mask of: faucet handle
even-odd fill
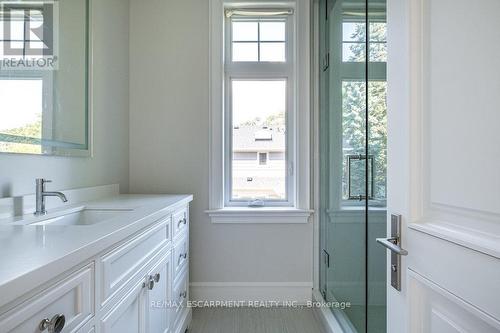
[[[38,192],[38,189],[43,192],[44,190],[45,192],[45,184],[53,181],[42,178],[37,178],[36,180],[36,184],[37,190]]]

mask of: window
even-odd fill
[[[275,13],[262,9],[257,11],[228,15],[225,22],[227,40],[225,54],[225,87],[226,102],[224,106],[226,134],[224,139],[228,148],[225,153],[226,164],[225,183],[225,206],[247,206],[258,200],[264,202],[264,206],[293,206],[293,181],[289,166],[293,163],[290,145],[294,131],[288,131],[292,123],[294,110],[293,95],[294,66],[292,57],[293,14]],[[258,163],[252,163],[240,157],[249,151],[258,152]],[[268,156],[270,152],[281,155],[285,157],[268,164]],[[259,16],[260,11],[265,14]]]
[[[285,154],[286,150],[286,98],[287,92],[285,80],[232,80],[231,91],[232,101],[231,105],[232,131],[232,139],[231,143],[233,156],[231,163],[231,195],[230,200],[243,201],[259,199],[283,201],[287,199],[286,190],[286,161],[282,159],[281,163],[267,164],[267,152],[276,151]],[[234,157],[247,151],[258,152],[259,163],[249,164]],[[253,178],[251,182],[245,181],[249,177]]]
[[[342,62],[365,62],[365,57],[366,27],[365,23],[357,22],[343,22],[342,27]],[[387,56],[386,23],[380,22],[371,22],[369,25],[369,36],[370,62],[387,62]]]
[[[3,120],[0,124],[0,135],[4,141],[0,143],[1,151],[8,152],[38,154],[42,154],[42,146],[39,144],[42,137],[42,119],[43,97],[43,80],[26,76],[24,77],[2,78],[0,74],[0,109],[4,114]],[[23,142],[19,143],[21,137]]]
[[[386,72],[387,51],[386,46],[386,22],[370,22],[369,27],[369,67],[370,79],[368,85],[368,93],[370,126],[368,131],[369,139],[369,149],[368,164],[365,157],[365,116],[366,86],[364,74],[366,38],[365,23],[347,21],[342,23],[342,56],[343,78],[341,83],[342,97],[342,158],[343,162],[342,179],[342,198],[343,205],[358,205],[367,195],[371,205],[384,206],[386,197],[387,141],[387,112],[386,97],[387,93]],[[365,169],[368,165],[368,195],[365,190]]]
[[[249,19],[235,19],[231,20],[232,52],[232,61],[237,62],[250,61],[261,62],[286,62],[286,19],[267,19],[263,18]]]
[[[210,208],[207,212],[214,223],[260,223],[264,222],[283,223],[306,223],[310,214],[310,99],[310,30],[311,0],[291,1],[279,0],[270,2],[210,0],[211,15],[210,120]]]

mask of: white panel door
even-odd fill
[[[388,0],[388,212],[403,215],[402,247],[408,250],[408,256],[402,258],[402,288],[400,292],[391,287],[388,274],[388,333],[418,332],[444,333],[467,332],[500,332],[500,66],[500,0]]]
[[[141,282],[134,286],[120,302],[116,305],[101,319],[101,323],[100,325],[102,333],[121,333],[125,332],[130,333],[146,333],[146,307],[145,300],[147,287],[142,280]]]
[[[172,299],[171,295],[172,277],[172,253],[169,252],[150,270],[149,275],[153,280],[152,289],[147,291],[147,312],[146,310],[148,332],[153,333],[169,333],[172,319]]]

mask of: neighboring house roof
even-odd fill
[[[286,141],[285,140],[285,131],[283,128],[273,127],[247,126],[242,126],[233,128],[233,151],[243,152],[248,151],[268,151],[281,152],[285,150]]]

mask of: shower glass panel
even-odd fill
[[[368,90],[368,154],[373,157],[373,198],[368,201],[367,214],[368,249],[367,254],[367,283],[368,287],[367,300],[367,322],[368,332],[386,333],[386,252],[384,248],[376,244],[376,238],[385,237],[387,216],[386,208],[387,180],[387,107],[386,103],[387,89],[386,75],[387,57],[386,0],[369,0],[367,21],[369,26],[368,33],[369,60],[367,64]]]
[[[382,248],[375,245],[375,238],[384,237],[386,222],[386,62],[387,55],[386,36],[386,0],[320,0],[320,54],[321,58],[320,81],[320,235],[321,242],[320,286],[323,297],[330,302],[339,302],[340,306],[331,307],[335,317],[346,332],[386,332],[386,269],[385,254]]]

